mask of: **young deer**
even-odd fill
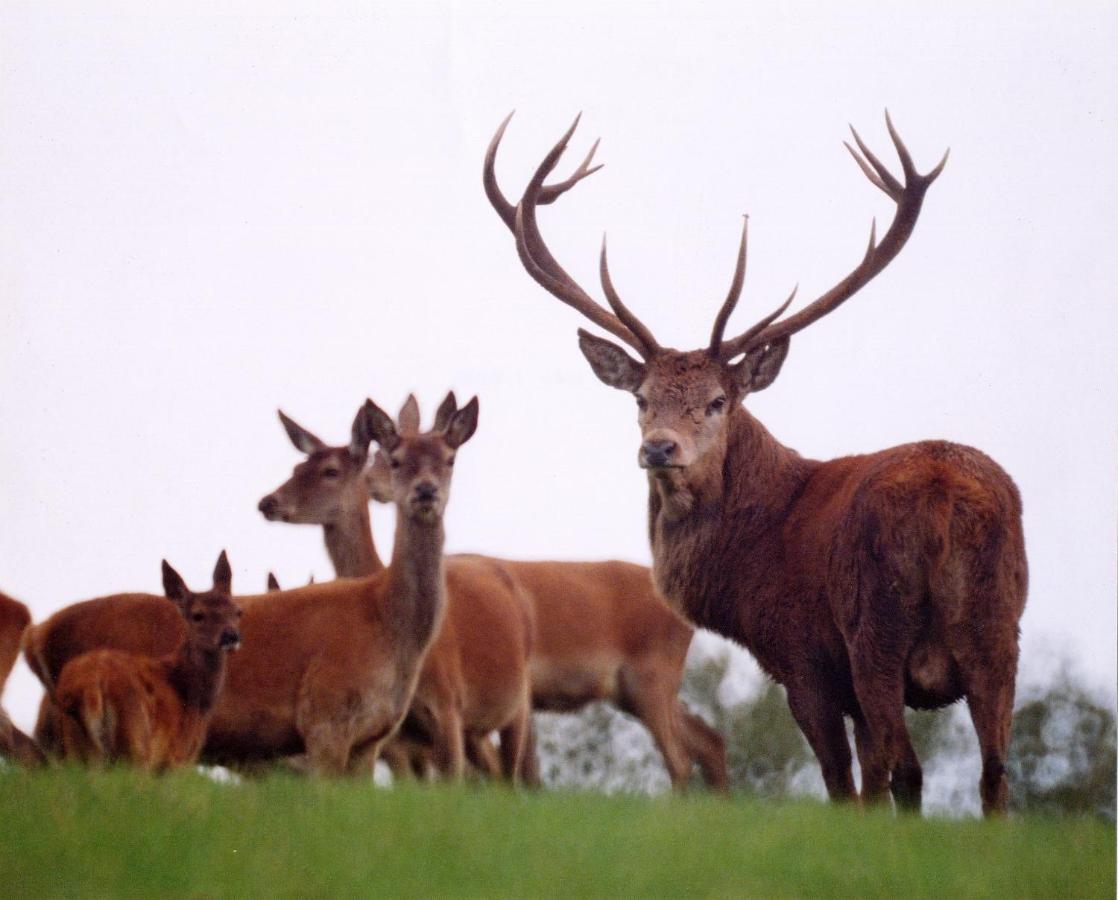
[[[500,774],[487,735],[492,730],[502,731],[503,769],[508,778],[521,775],[529,782],[536,781],[528,693],[528,649],[531,643],[531,622],[523,596],[502,566],[483,558],[458,556],[447,558],[449,597],[444,624],[425,661],[409,716],[385,757],[397,775],[428,768],[420,745],[430,744],[434,751],[430,764],[445,775],[460,777],[464,750],[475,768],[486,774]],[[327,548],[339,577],[363,577],[383,569],[371,536],[366,483],[366,454],[355,454],[351,446],[330,447],[280,412],[281,422],[296,447],[308,455],[289,481],[260,502],[259,508],[267,519],[323,525]],[[413,437],[419,434],[420,419],[417,401],[410,395],[397,420],[401,437]],[[452,393],[436,415],[436,431],[458,411]],[[382,452],[383,473],[379,483],[387,501],[393,498],[391,471]]]
[[[165,595],[186,622],[186,639],[175,653],[157,659],[116,650],[97,650],[71,659],[62,669],[52,698],[60,714],[62,757],[91,764],[126,762],[148,771],[158,771],[193,763],[201,752],[212,711],[224,685],[228,652],[239,647],[241,610],[231,599],[231,570],[224,550],[216,563],[211,591],[192,593],[177,572],[164,560],[161,565]]]
[[[23,633],[32,620],[26,605],[0,592],[0,696],[17,658]],[[0,755],[27,765],[36,765],[42,761],[42,754],[35,742],[14,725],[4,710],[0,707]]]
[[[537,227],[537,205],[551,203],[598,167],[590,167],[592,153],[565,182],[544,185],[575,131],[572,127],[540,164],[516,206],[502,196],[493,165],[508,119],[500,126],[486,153],[483,180],[488,199],[515,238],[519,258],[542,287],[636,350],[639,361],[614,344],[579,330],[580,347],[600,381],[635,395],[642,437],[640,464],[647,472],[654,579],[665,596],[694,621],[742,643],[786,690],[791,711],[819,759],[829,792],[835,800],[855,797],[844,715],[853,718],[865,800],[879,801],[891,791],[899,806],[920,809],[922,772],[904,723],[904,707],[933,708],[966,697],[982,751],[981,799],[985,813],[1004,813],[1009,799],[1005,773],[1018,655],[1018,623],[1025,604],[1027,574],[1018,491],[1009,476],[987,456],[969,447],[934,440],[826,462],[805,459],[780,443],[740,404],[748,394],[769,387],[781,369],[792,335],[836,308],[881,271],[899,252],[914,229],[926,192],[947,161],[921,176],[887,116],[887,125],[904,172],[903,184],[853,135],[863,157],[847,145],[864,174],[897,205],[895,217],[879,243],[873,230],[862,262],[830,290],[796,314],[779,319],[791,300],[737,337],[724,340],[724,329],[741,292],[746,264],[745,229],[729,294],[716,317],[709,347],[687,353],[663,347],[622,302],[609,277],[603,241],[599,276],[612,313],[591,298],[556,262]]]
[[[722,736],[686,710],[677,697],[693,629],[655,595],[647,568],[620,562],[582,563],[498,561],[530,599],[536,627],[530,665],[533,707],[540,710],[568,712],[598,700],[608,700],[646,724],[663,756],[674,786],[685,784],[696,761],[710,785],[724,790],[727,778]],[[380,453],[369,469],[349,458],[345,447],[332,447],[281,413],[281,422],[296,448],[308,456],[296,466],[291,478],[261,501],[259,507],[268,520],[321,525],[339,577],[360,575],[377,560],[367,508],[369,495],[382,502],[390,501],[388,460]],[[418,428],[418,410],[411,397],[400,413],[401,427]],[[456,608],[452,598],[447,617]]]

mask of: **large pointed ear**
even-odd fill
[[[417,400],[414,394],[409,394],[400,411],[397,418],[397,425],[400,432],[404,434],[417,434],[420,429],[420,413]]]
[[[231,595],[231,586],[232,576],[231,567],[225,551],[223,549],[214,568],[213,575],[213,591]]]
[[[790,348],[790,337],[784,337],[748,355],[739,363],[731,367],[731,372],[744,393],[754,393],[762,390],[771,385],[779,373]]]
[[[439,406],[436,413],[433,429],[436,432],[445,432],[449,424],[451,418],[457,410],[457,404],[454,392],[450,391]]]
[[[368,493],[371,498],[380,503],[391,503],[393,498],[391,479],[391,469],[387,458],[383,452],[377,451],[374,455],[372,464],[367,467],[364,474]]]
[[[288,436],[296,448],[305,454],[310,455],[316,452],[327,449],[327,445],[315,435],[308,431],[288,417],[282,410],[277,410],[279,418]]]
[[[478,422],[479,404],[478,399],[475,395],[462,409],[455,412],[451,418],[445,433],[445,440],[450,447],[457,448],[466,442],[475,432]]]
[[[356,461],[362,464],[367,459],[370,441],[373,439],[365,407],[363,404],[357,412],[351,426],[351,439],[347,449],[350,456]]]
[[[591,366],[597,377],[605,384],[631,393],[637,390],[644,379],[644,366],[629,356],[624,350],[607,340],[597,337],[582,329],[578,329],[579,347]]]
[[[361,414],[364,418],[364,426],[368,431],[372,440],[377,442],[383,450],[390,452],[399,444],[400,439],[393,421],[387,414],[368,398],[362,408]]]
[[[186,602],[189,598],[191,593],[180,575],[172,568],[165,558],[162,562],[162,577],[165,595],[169,599],[179,604]]]

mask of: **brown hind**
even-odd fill
[[[30,612],[24,604],[0,592],[0,699],[7,680],[18,657],[22,635],[31,622]],[[43,756],[37,744],[12,723],[5,710],[0,706],[0,755],[25,765],[37,765],[43,761]]]

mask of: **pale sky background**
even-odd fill
[[[513,557],[649,560],[633,401],[596,381],[575,345],[581,318],[530,281],[480,187],[482,152],[499,121],[516,107],[497,167],[502,186],[514,196],[579,109],[585,114],[564,172],[599,135],[604,168],[540,217],[557,258],[594,294],[600,233],[609,229],[613,275],[622,295],[666,345],[703,346],[731,275],[741,213],[751,214],[750,276],[733,326],[742,329],[799,284],[805,301],[829,287],[861,258],[871,217],[888,222],[892,205],[861,176],[841,145],[851,121],[885,160],[894,161],[881,116],[887,105],[922,170],[953,150],[910,243],[887,271],[840,310],[795,339],[781,378],[749,405],[783,442],[819,459],[935,436],[979,446],[1005,465],[1023,493],[1032,588],[1022,630],[1026,674],[1061,652],[1071,654],[1093,681],[1114,693],[1118,278],[1118,6],[1112,3],[551,3],[538,12],[522,3],[258,4],[45,3],[0,3],[0,472],[0,586],[43,616],[71,602],[125,589],[159,591],[159,559],[166,555],[193,584],[206,583],[219,549],[228,547],[240,591],[259,591],[270,568],[288,585],[331,574],[317,529],[264,522],[255,505],[299,461],[274,416],[278,406],[330,442],[342,442],[365,395],[393,411],[415,389],[428,417],[447,388],[481,397],[480,430],[461,455],[448,517],[448,548]],[[3,699],[17,721],[29,726],[39,689],[21,662]],[[390,552],[391,512],[373,510],[381,552]]]

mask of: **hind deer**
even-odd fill
[[[649,480],[648,522],[657,587],[687,617],[744,645],[786,690],[789,707],[820,762],[829,795],[837,800],[856,797],[844,716],[852,717],[865,801],[881,801],[891,792],[899,808],[920,809],[922,771],[905,727],[904,707],[935,708],[966,697],[982,751],[981,800],[986,814],[1005,813],[1009,797],[1005,769],[1018,657],[1018,623],[1025,604],[1027,573],[1018,489],[1003,469],[975,448],[933,440],[829,461],[810,460],[778,442],[742,404],[747,395],[770,386],[785,360],[792,335],[834,310],[885,268],[904,246],[915,226],[926,192],[947,161],[921,175],[887,115],[887,127],[903,169],[903,183],[852,133],[859,152],[847,145],[864,175],[896,205],[895,217],[879,242],[873,228],[862,261],[837,284],[795,314],[781,318],[793,298],[740,334],[727,340],[723,334],[744,282],[748,235],[744,227],[730,290],[717,315],[708,347],[686,353],[663,346],[620,299],[609,275],[604,239],[598,268],[609,310],[590,297],[555,260],[538,229],[537,206],[553,202],[597,168],[589,155],[568,180],[546,185],[579,120],[544,158],[515,206],[499,190],[493,165],[509,119],[500,125],[484,157],[483,184],[490,203],[513,234],[520,260],[534,281],[637,352],[637,360],[620,346],[579,329],[579,346],[600,381],[635,396],[641,437],[639,461]]]
[[[18,601],[0,592],[0,696],[18,656],[22,635],[31,622],[31,616],[26,606]],[[12,723],[5,710],[0,706],[0,755],[25,765],[36,765],[43,761],[42,753],[34,742]]]
[[[245,646],[229,664],[227,684],[212,718],[202,758],[215,762],[248,763],[302,753],[312,774],[368,774],[383,743],[395,733],[409,707],[423,661],[443,618],[448,580],[487,594],[492,584],[443,570],[443,521],[455,454],[477,427],[477,398],[431,433],[399,436],[390,418],[368,400],[355,424],[354,445],[366,447],[373,439],[395,460],[391,484],[398,513],[393,555],[388,567],[374,576],[318,584],[287,591],[235,598],[245,611],[241,626]],[[83,652],[103,647],[153,655],[175,651],[184,637],[180,617],[167,617],[166,601],[142,593],[97,599],[66,608],[25,632],[24,657],[49,690],[64,662]],[[523,735],[514,730],[507,743],[511,752],[523,746]],[[508,700],[526,709],[526,690]],[[40,715],[40,724],[49,730],[49,716]],[[499,572],[490,581],[502,584]]]
[[[96,765],[123,761],[147,771],[160,771],[193,763],[202,749],[212,711],[225,683],[227,654],[239,647],[241,609],[231,600],[231,570],[224,550],[216,563],[211,591],[192,593],[177,572],[164,560],[161,565],[165,595],[186,623],[186,638],[174,654],[156,658],[114,650],[96,650],[71,659],[62,669],[52,698],[60,714],[62,758]]]
[[[677,697],[693,629],[654,594],[647,568],[620,562],[574,563],[494,561],[512,574],[531,602],[536,628],[530,663],[533,707],[540,710],[568,712],[598,700],[608,700],[645,723],[661,752],[674,786],[684,786],[696,761],[710,786],[725,790],[727,781],[724,745],[720,735],[684,707]],[[353,577],[375,571],[379,560],[372,537],[368,508],[369,496],[387,503],[386,481],[390,470],[382,453],[368,469],[343,446],[330,446],[282,413],[279,418],[294,446],[308,457],[295,468],[290,479],[260,501],[259,508],[268,520],[321,525],[338,577]],[[418,411],[411,398],[399,415],[402,427],[418,428]]]

